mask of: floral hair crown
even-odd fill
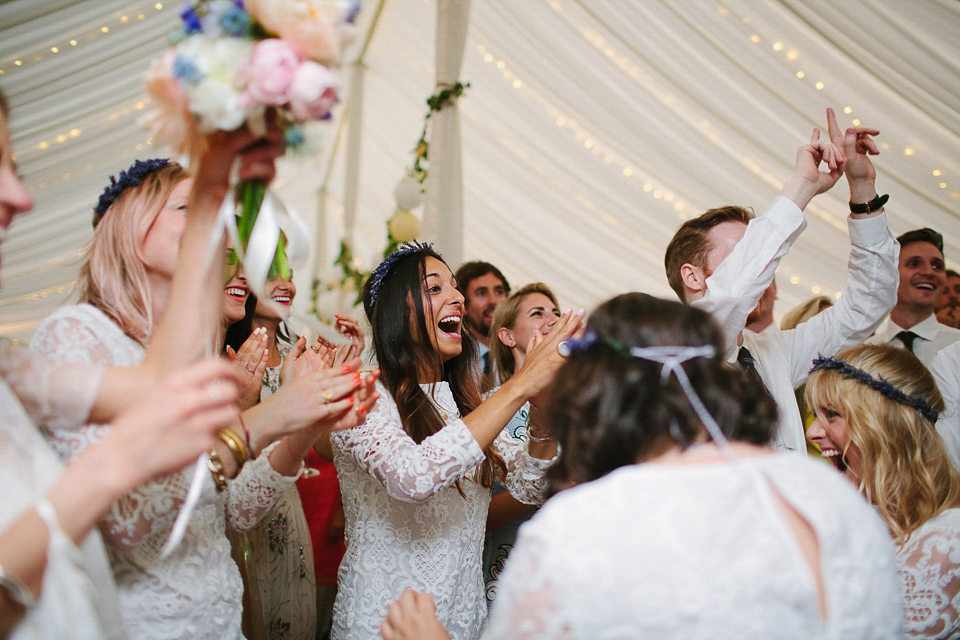
[[[416,240],[402,244],[394,251],[387,256],[376,268],[372,273],[370,277],[370,303],[372,308],[375,304],[383,281],[395,264],[400,259],[410,255],[432,249],[432,243],[422,243]]]
[[[856,380],[870,387],[890,399],[896,402],[912,408],[920,415],[932,422],[936,422],[939,412],[932,407],[926,399],[921,396],[912,396],[907,394],[882,377],[878,379],[861,369],[853,366],[842,360],[832,357],[825,357],[821,355],[813,361],[813,366],[810,373],[820,370],[831,370],[840,373],[844,378]]]
[[[126,171],[121,171],[118,179],[110,175],[110,184],[106,186],[100,197],[97,206],[93,208],[95,213],[94,222],[94,227],[118,197],[128,188],[140,185],[145,178],[153,172],[171,165],[168,158],[156,158],[147,160],[136,160]]]

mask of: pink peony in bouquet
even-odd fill
[[[200,154],[206,133],[234,130],[246,124],[254,132],[265,131],[268,113],[285,127],[288,147],[295,147],[304,141],[302,123],[327,119],[338,98],[339,81],[332,69],[338,67],[345,43],[353,33],[353,20],[359,8],[358,0],[189,0],[180,6],[181,27],[173,34],[171,46],[153,63],[147,75],[146,88],[153,101],[143,123],[157,140],[168,144],[180,153]],[[248,182],[237,185],[238,227],[240,241],[245,248],[266,190],[262,183]],[[282,250],[277,252],[273,270],[288,274]]]

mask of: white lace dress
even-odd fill
[[[899,571],[904,587],[906,604],[905,611],[907,630],[911,636],[942,639],[960,637],[960,508],[950,508],[925,523],[911,534],[909,539],[898,552]]]
[[[332,633],[334,640],[380,639],[379,628],[388,607],[406,587],[430,593],[436,602],[438,617],[455,640],[470,640],[478,637],[487,611],[480,566],[485,524],[491,491],[472,481],[474,468],[485,458],[482,450],[463,422],[447,382],[422,386],[447,422],[445,427],[417,445],[402,427],[395,401],[378,381],[379,400],[362,426],[330,435],[344,502],[347,550],[340,567]],[[493,445],[508,464],[507,488],[521,501],[532,504],[542,502],[545,486],[543,475],[550,462],[527,456],[525,445],[502,432]],[[465,497],[453,485],[458,478]]]
[[[269,466],[268,450],[244,467],[225,492],[218,494],[208,473],[205,478],[203,493],[180,545],[166,560],[159,557],[190,483],[194,467],[148,483],[115,504],[100,524],[120,596],[123,619],[129,636],[140,639],[171,638],[222,640],[241,639],[241,577],[231,557],[225,526],[244,532],[256,524],[283,491],[297,479],[280,475]],[[31,348],[59,360],[127,366],[139,364],[145,354],[142,346],[121,331],[117,325],[98,309],[86,304],[60,308],[40,325],[31,342]],[[45,433],[62,458],[68,459],[99,438],[106,426],[90,424],[77,428],[52,428]]]
[[[523,525],[502,579],[483,639],[512,640],[551,639],[591,640],[649,638],[658,640],[704,638],[880,640],[903,638],[902,602],[892,542],[882,520],[845,479],[828,467],[790,452],[728,463],[674,465],[650,463],[621,468],[596,481],[563,492],[550,499],[532,520]],[[825,624],[819,612],[814,577],[772,493],[770,485],[812,525],[818,539],[828,612]]]
[[[37,429],[37,424],[67,427],[81,422],[88,414],[96,393],[102,368],[81,366],[59,367],[24,349],[11,346],[9,342],[0,341],[0,489],[4,493],[0,505],[0,531],[36,504],[61,473],[62,466]],[[77,546],[62,532],[55,519],[47,523],[50,537],[43,586],[38,603],[19,624],[11,636],[12,640],[38,640],[67,637],[78,640],[125,639],[117,595],[99,534],[94,530]]]

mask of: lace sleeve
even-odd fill
[[[898,554],[900,576],[904,586],[906,623],[909,634],[916,637],[943,638],[953,637],[960,627],[960,540],[955,529],[947,530],[938,528],[931,531],[917,531]]]
[[[484,459],[484,453],[461,418],[448,423],[439,431],[417,444],[403,429],[396,406],[386,389],[378,383],[380,398],[364,423],[352,429],[331,433],[333,444],[351,457],[363,470],[383,485],[392,497],[406,502],[423,502],[464,476]]]
[[[30,353],[26,348],[15,346],[5,340],[0,340],[0,375],[9,385],[35,423],[52,428],[75,428],[81,425],[89,414],[97,393],[103,369],[101,364],[78,365],[53,362],[42,355]]]
[[[31,340],[31,350],[43,352],[53,359],[74,363],[76,367],[95,365],[114,364],[133,365],[142,357],[142,348],[124,335],[118,328],[87,305],[62,308],[42,323]],[[149,535],[169,529],[186,494],[191,478],[192,468],[172,474],[146,483],[116,502],[100,523],[101,533],[110,544],[118,548],[131,548],[139,546]],[[109,426],[101,424],[86,424],[77,428],[53,427],[47,430],[48,439],[63,460],[67,460],[100,439]],[[205,491],[213,491],[212,479],[205,487]]]
[[[494,448],[503,458],[507,465],[507,474],[503,484],[517,500],[526,504],[539,505],[544,502],[547,490],[546,471],[557,457],[547,460],[534,457],[528,454],[528,441],[514,439],[505,428],[494,441]]]
[[[269,462],[269,454],[281,443],[275,442],[261,452],[256,459],[245,464],[236,478],[228,484],[228,496],[226,514],[228,525],[233,529],[240,532],[248,531],[258,524],[265,514],[276,504],[282,493],[292,485],[300,475],[284,476],[273,469]]]
[[[556,640],[566,637],[569,628],[556,601],[555,585],[548,573],[549,562],[538,556],[538,550],[543,548],[542,541],[525,526],[520,531],[517,543],[514,547],[500,583],[498,592],[482,640],[524,640],[545,639]]]

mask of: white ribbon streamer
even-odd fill
[[[208,472],[207,461],[208,455],[205,453],[200,455],[194,468],[192,480],[185,499],[179,511],[170,534],[161,552],[161,559],[167,558],[179,545],[182,540],[191,516],[201,496],[204,477]]]
[[[304,264],[310,251],[310,237],[308,227],[292,208],[286,206],[268,190],[261,205],[246,252],[240,243],[236,220],[235,190],[230,188],[217,214],[217,223],[212,233],[204,263],[203,273],[207,271],[216,259],[223,260],[224,256],[217,256],[223,232],[227,233],[243,266],[248,285],[260,300],[279,309],[264,293],[265,284],[276,250],[282,226],[287,239],[286,248],[288,264]],[[202,454],[195,465],[192,480],[185,499],[179,511],[170,534],[161,553],[161,558],[167,558],[179,545],[201,496],[204,480],[208,473],[207,454]],[[213,345],[208,343],[208,356],[212,355]]]

